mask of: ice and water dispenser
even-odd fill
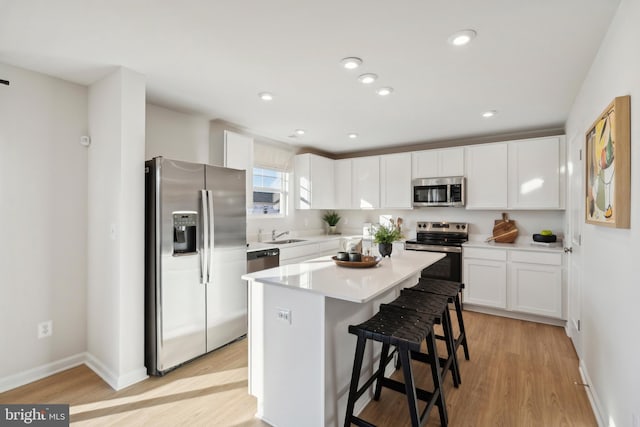
[[[197,212],[173,212],[173,255],[181,255],[197,253],[197,239],[198,217]]]

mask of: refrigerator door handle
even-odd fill
[[[208,260],[207,275],[207,283],[210,283],[212,281],[213,261],[214,236],[215,224],[215,218],[213,202],[213,193],[210,189],[206,192],[208,193],[209,223],[210,228],[209,232],[208,249],[209,256]]]
[[[202,212],[203,236],[203,240],[201,246],[201,283],[206,284],[208,281],[208,277],[209,255],[208,251],[209,247],[209,229],[208,192],[205,190],[201,190]]]

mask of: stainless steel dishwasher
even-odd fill
[[[279,266],[279,260],[280,250],[277,248],[273,248],[269,249],[259,250],[247,252],[247,273],[250,273]]]

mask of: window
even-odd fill
[[[287,212],[287,208],[286,203],[287,199],[288,179],[288,173],[280,170],[265,168],[253,167],[253,205],[250,211],[252,215],[259,216],[267,215],[270,216],[285,216]]]

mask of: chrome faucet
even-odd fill
[[[272,240],[275,240],[280,237],[284,235],[288,235],[289,233],[289,231],[285,231],[281,233],[277,234],[275,229],[273,229],[272,232]]]

